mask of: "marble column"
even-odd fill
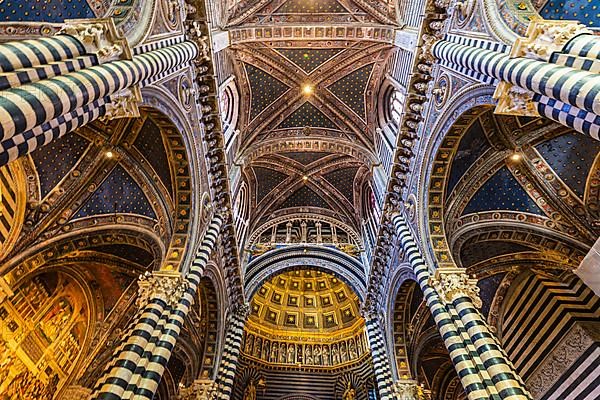
[[[245,322],[249,315],[250,309],[248,304],[244,303],[240,303],[232,306],[227,317],[226,331],[222,356],[217,374],[216,382],[217,386],[217,398],[220,400],[229,400],[232,394],[238,358],[241,351],[242,342]]]
[[[445,345],[469,400],[502,399],[483,362],[466,336],[460,333],[460,329],[457,325],[455,319],[445,306],[436,290],[430,284],[431,275],[418,247],[411,231],[403,215],[397,214],[392,215],[392,221],[399,238],[401,248],[413,269],[424,296],[426,302],[432,314]]]
[[[27,154],[73,130],[98,118],[139,117],[137,105],[141,99],[139,88],[173,68],[191,62],[199,53],[198,47],[194,42],[186,41],[133,56],[125,39],[117,34],[112,18],[96,20],[68,21],[57,37],[2,44],[0,50],[0,69],[4,70],[0,81],[0,166]]]
[[[382,328],[382,320],[380,311],[375,303],[367,300],[362,309],[362,313],[365,320],[367,338],[371,352],[376,383],[379,394],[379,399],[384,400],[395,399],[400,398],[395,395],[393,385],[394,383],[390,363],[390,359],[387,353],[384,332]]]
[[[499,101],[496,112],[502,114],[533,116],[541,115],[561,123],[600,141],[600,38],[591,31],[575,21],[555,21],[537,20],[531,22],[526,37],[517,40],[513,45],[510,54],[473,45],[468,42],[460,43],[451,36],[447,36],[431,45],[432,56],[449,65],[454,65],[479,74],[496,79],[499,83],[495,96]]]
[[[140,280],[138,304],[141,310],[124,336],[123,342],[117,349],[111,363],[102,378],[97,383],[91,399],[152,399],[155,393],[177,340],[187,314],[197,295],[198,287],[206,265],[216,244],[223,221],[222,216],[214,215],[200,245],[191,267],[185,276],[176,271],[158,271],[144,275]]]
[[[531,396],[525,387],[523,382],[498,341],[490,330],[483,317],[476,308],[481,308],[481,301],[479,297],[479,289],[476,285],[477,280],[469,277],[462,268],[439,268],[430,279],[430,283],[434,288],[448,309],[455,310],[460,319],[461,325],[465,328],[496,388],[501,399],[520,400],[532,400]]]

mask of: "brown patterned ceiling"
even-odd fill
[[[363,27],[366,22],[381,27],[396,27],[394,4],[371,0],[316,0],[309,2],[297,0],[261,0],[254,2],[241,1],[231,6],[227,26],[239,30],[261,26],[295,26],[292,40],[274,39],[267,34],[250,40],[236,41],[226,50],[231,58],[241,99],[237,158],[243,167],[243,176],[250,189],[251,226],[274,215],[304,211],[327,214],[358,227],[360,223],[359,205],[360,192],[368,180],[372,164],[364,161],[375,158],[374,134],[377,124],[375,95],[384,78],[385,68],[394,50],[391,43],[362,36],[301,40],[295,35],[305,29],[320,29],[337,31],[336,25]],[[266,142],[294,142],[307,144],[311,141],[324,141],[332,145],[332,151],[318,151],[311,145],[297,145],[293,151],[274,151],[246,159],[247,155]],[[303,90],[307,85],[313,90],[308,94]],[[340,152],[338,144],[346,147]]]

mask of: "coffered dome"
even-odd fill
[[[323,334],[329,338],[335,333],[336,338],[354,332],[365,324],[359,313],[358,296],[343,282],[338,278],[324,272],[309,269],[303,270],[289,271],[274,277],[263,284],[252,300],[249,322],[250,328],[267,335],[302,336],[306,334],[314,337]]]

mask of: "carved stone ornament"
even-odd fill
[[[208,379],[197,379],[188,387],[181,388],[177,397],[177,400],[213,400],[217,398],[217,387],[216,383],[212,380]]]
[[[140,276],[138,283],[139,287],[138,292],[138,297],[135,304],[140,308],[145,307],[151,299],[158,298],[162,298],[171,307],[175,307],[182,297],[185,291],[188,287],[188,281],[182,277],[180,273],[176,271],[156,271],[151,273],[147,272]]]
[[[106,105],[106,111],[101,120],[105,122],[115,119],[124,118],[136,118],[140,117],[140,113],[138,104],[142,101],[142,97],[141,92],[138,86],[124,89],[112,95],[111,96],[111,102]]]
[[[534,93],[530,91],[511,84],[507,82],[502,82],[498,84],[493,97],[499,101],[494,112],[497,114],[523,116],[538,117],[539,115],[535,102],[533,101]]]
[[[436,291],[440,297],[441,301],[448,304],[460,297],[469,297],[472,301],[476,308],[481,308],[482,302],[479,296],[480,289],[477,286],[477,279],[470,278],[462,268],[438,268],[434,276],[429,278],[429,283]]]
[[[366,319],[364,320],[370,320],[381,321],[382,317],[382,313],[381,313],[377,303],[372,297],[374,296],[368,296],[365,300],[361,307],[360,311],[361,315]]]
[[[593,32],[584,25],[576,21],[549,20],[537,19],[531,21],[528,27],[525,38],[518,38],[515,42],[511,50],[511,57],[523,57],[543,61],[549,61],[552,54],[557,51],[561,51],[565,44],[574,37],[581,34],[593,34]]]
[[[394,394],[394,398],[398,400],[428,400],[429,397],[423,388],[419,385],[417,381],[413,380],[401,380],[394,382],[392,388],[392,393]]]
[[[245,321],[248,317],[250,314],[250,306],[248,303],[242,302],[232,306],[231,313],[232,317],[233,317],[241,321]]]
[[[112,18],[105,18],[101,19],[88,19],[66,20],[58,33],[72,36],[79,40],[84,46],[88,53],[97,55],[99,63],[101,64],[116,60],[131,59],[132,55],[129,45],[126,39],[119,34]]]

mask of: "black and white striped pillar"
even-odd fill
[[[215,214],[206,232],[190,269],[185,278],[172,273],[156,273],[142,280],[140,291],[143,307],[138,319],[134,321],[125,338],[123,343],[117,350],[114,357],[105,374],[98,382],[91,398],[105,400],[153,398],[181,330],[183,323],[196,295],[204,269],[216,244],[223,221],[221,216]]]

